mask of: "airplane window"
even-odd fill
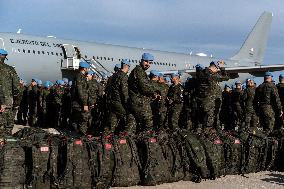
[[[30,53],[30,50],[26,51],[29,53]]]
[[[40,51],[38,51],[38,54],[40,54]]]
[[[56,53],[56,56],[58,56],[58,53]]]
[[[109,56],[108,59],[109,60],[110,60]]]
[[[106,60],[106,57],[104,57],[104,60]]]
[[[23,49],[23,53],[25,53],[25,49]]]
[[[35,54],[35,50],[33,50],[34,55]]]
[[[43,52],[42,50],[42,54],[45,54],[44,50]]]
[[[22,50],[18,49],[18,53],[19,52]]]
[[[156,62],[154,62],[154,65],[156,65]]]
[[[63,56],[62,52],[61,54],[60,52],[60,56]]]
[[[115,59],[111,58],[112,61]]]
[[[176,68],[176,64],[174,64],[175,66]]]
[[[99,59],[98,55],[97,58],[98,59]]]
[[[49,52],[46,53],[49,55]]]
[[[132,60],[132,63],[134,63],[134,60]]]
[[[167,65],[169,64],[165,63],[167,67]]]
[[[53,51],[52,53],[51,51],[51,55],[54,55]]]
[[[122,59],[119,59],[119,63],[121,60]]]
[[[135,60],[136,63],[139,61]]]
[[[165,63],[162,64],[165,65]]]
[[[100,57],[101,60],[103,60],[103,57]]]
[[[86,60],[87,59],[87,55],[85,55]]]

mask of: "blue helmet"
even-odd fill
[[[83,61],[79,63],[79,66],[83,68],[90,68],[90,64],[84,61]]]
[[[2,49],[0,49],[0,55],[8,55],[8,52],[6,50]]]
[[[142,56],[142,60],[149,61],[153,61],[154,60],[154,56],[152,54],[148,53],[143,53]]]
[[[130,68],[131,64],[130,61],[127,59],[122,59],[121,64],[122,66],[124,64],[129,66]]]
[[[165,79],[169,84],[171,81],[170,77],[166,76],[168,77],[165,77]]]
[[[225,87],[226,88],[230,88],[231,90],[231,88],[226,82]]]
[[[271,72],[265,72],[265,77],[273,77],[273,76]]]

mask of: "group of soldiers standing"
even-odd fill
[[[279,84],[275,85],[271,73],[265,73],[264,82],[257,87],[253,79],[247,79],[245,88],[242,88],[242,82],[236,82],[233,90],[226,84],[223,91],[218,83],[229,80],[229,76],[224,67],[224,61],[211,62],[209,66],[196,65],[195,77],[188,77],[185,83],[181,84],[180,76],[177,72],[165,77],[161,72],[152,70],[148,76],[146,71],[150,68],[154,58],[152,54],[144,53],[139,64],[127,75],[132,65],[128,59],[124,59],[114,67],[115,73],[110,77],[102,82],[97,81],[96,73],[91,70],[88,62],[80,62],[78,73],[72,83],[68,79],[58,80],[54,84],[47,80],[44,84],[40,79],[33,78],[30,84],[25,84],[23,80],[19,80],[13,67],[8,66],[4,62],[8,54],[6,50],[0,49],[0,65],[1,69],[0,80],[0,103],[1,107],[0,114],[1,133],[11,134],[16,114],[18,124],[42,127],[52,127],[63,129],[72,130],[84,135],[104,132],[108,135],[126,132],[136,134],[142,132],[157,131],[162,129],[173,132],[183,129],[191,130],[197,132],[208,132],[213,129],[238,130],[245,130],[251,127],[260,127],[269,132],[282,127],[282,108],[284,104],[284,75],[279,75]]]

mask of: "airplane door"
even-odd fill
[[[68,44],[64,44],[60,47],[62,48],[64,60],[62,62],[61,69],[77,69],[79,67],[79,63],[81,58],[81,54],[80,49],[76,46]]]

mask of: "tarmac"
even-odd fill
[[[239,175],[230,175],[224,176],[215,180],[202,180],[200,183],[196,183],[188,181],[181,181],[173,183],[167,183],[155,186],[143,186],[121,187],[111,187],[117,189],[284,189],[284,172],[276,172],[264,171],[266,172],[251,173],[243,176]],[[12,132],[14,133],[27,126],[15,125]],[[54,129],[47,129],[48,132],[56,133],[57,131]]]

